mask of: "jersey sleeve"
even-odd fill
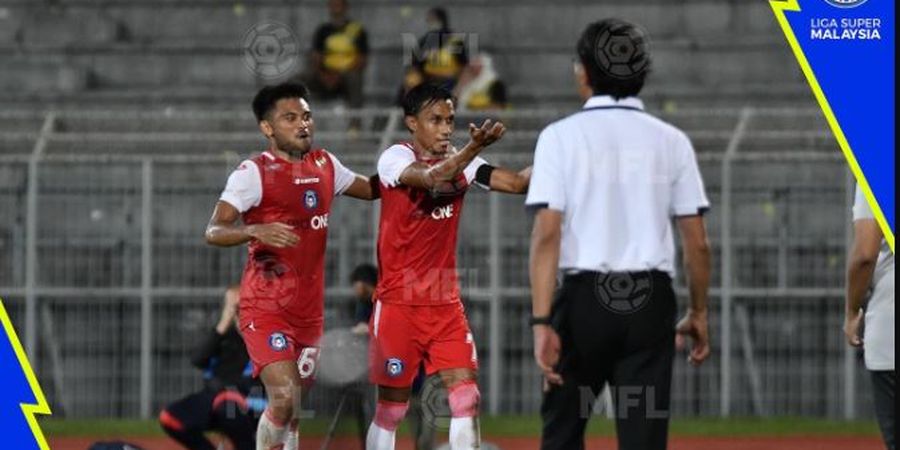
[[[531,178],[528,192],[525,203],[526,207],[535,208],[545,207],[561,212],[565,211],[566,206],[565,183],[561,155],[563,150],[554,128],[547,127],[540,134],[536,146]]]
[[[853,220],[855,221],[867,219],[874,219],[874,214],[861,188],[857,184],[856,189],[854,203],[852,210],[853,216]]]
[[[334,169],[334,190],[335,196],[343,194],[352,184],[356,178],[357,174],[343,165],[339,160],[339,159],[329,152],[328,154],[332,162]]]
[[[709,202],[706,195],[703,181],[699,169],[695,153],[689,138],[681,133],[675,140],[676,163],[674,167],[675,172],[672,179],[672,193],[670,207],[670,216],[691,216],[705,213],[709,208]]]
[[[400,145],[394,145],[383,152],[378,161],[377,166],[378,175],[382,184],[387,187],[396,187],[400,182],[400,177],[405,169],[416,161],[415,155],[412,150],[407,147]]]
[[[485,165],[488,165],[488,162],[482,158],[476,156],[467,166],[464,170],[464,175],[468,184],[470,185],[474,184],[484,189],[490,189],[490,185],[486,185],[476,182],[476,176],[479,168]]]
[[[232,205],[242,214],[251,208],[259,205],[262,198],[262,185],[260,173],[256,163],[250,160],[245,160],[235,169],[229,177],[226,186],[219,199]]]

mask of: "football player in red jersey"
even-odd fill
[[[297,415],[301,396],[309,387],[315,373],[319,340],[323,330],[324,262],[329,214],[333,198],[341,194],[368,200],[378,197],[377,179],[360,176],[343,166],[337,158],[326,150],[313,147],[314,122],[305,86],[287,83],[261,89],[253,100],[253,109],[261,131],[269,141],[268,149],[261,154],[242,163],[230,176],[206,230],[206,240],[211,245],[227,247],[248,243],[249,256],[241,284],[240,320],[241,333],[254,366],[254,376],[259,376],[266,388],[268,405],[257,429],[257,450],[290,449],[297,447]]]
[[[448,390],[451,413],[450,444],[453,450],[479,448],[478,414],[480,395],[476,382],[478,364],[475,346],[461,302],[456,271],[456,240],[463,200],[468,186],[475,184],[497,191],[522,194],[527,191],[531,169],[516,172],[493,166],[477,156],[483,149],[501,138],[505,131],[503,124],[486,121],[479,127],[469,124],[470,141],[458,152],[450,145],[454,124],[454,107],[451,93],[443,88],[426,84],[413,89],[404,97],[405,124],[412,134],[412,143],[393,145],[384,151],[377,162],[382,200],[378,244],[380,276],[374,297],[374,311],[370,320],[370,379],[379,389],[375,416],[367,434],[367,450],[394,449],[395,430],[407,411],[411,387],[420,363],[424,362],[428,375],[438,373]]]

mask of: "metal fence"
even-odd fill
[[[203,242],[205,223],[231,169],[251,150],[263,146],[249,114],[229,111],[71,112],[0,112],[0,292],[56,415],[71,417],[148,417],[166,403],[201,386],[200,374],[189,365],[187,355],[201,324],[210,326],[225,286],[239,281],[245,249],[213,249]],[[683,128],[693,139],[713,207],[707,219],[716,262],[710,307],[714,355],[700,369],[676,361],[672,412],[677,416],[784,415],[857,418],[870,409],[857,407],[868,388],[860,372],[860,355],[843,344],[841,329],[843,269],[849,230],[853,182],[819,112],[805,109],[724,109],[659,112],[665,119]],[[527,268],[530,223],[519,197],[474,192],[467,197],[458,250],[464,294],[481,361],[485,411],[492,414],[534,414],[539,407],[540,375],[532,360]],[[356,264],[373,260],[378,204],[341,198],[331,214],[326,273],[326,327],[341,327],[349,324],[349,273]],[[378,150],[405,136],[398,112],[392,110],[330,111],[318,113],[318,140],[360,173],[372,173]],[[535,110],[496,113],[509,125],[510,134],[486,155],[492,162],[518,168],[530,164],[536,135],[544,125],[566,114],[562,111]],[[311,408],[328,411],[336,391],[320,388],[311,397]],[[356,115],[364,120],[362,132],[346,133],[347,122]],[[684,288],[678,288],[681,305],[686,302]],[[474,118],[462,113],[460,125]]]

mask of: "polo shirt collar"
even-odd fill
[[[601,96],[592,96],[584,105],[584,109],[607,108],[620,108],[644,110],[644,104],[638,97],[628,97],[617,100],[610,96],[603,95]]]

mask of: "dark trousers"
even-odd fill
[[[873,396],[876,415],[887,450],[896,450],[895,439],[895,371],[870,371],[873,387]]]
[[[216,401],[221,392],[204,390],[185,397],[167,406],[160,415],[161,426],[168,435],[186,448],[192,450],[215,450],[215,446],[203,435],[208,431],[218,431],[228,437],[236,450],[255,450],[255,433],[258,418],[254,414],[232,400]]]
[[[619,450],[647,450],[666,449],[667,442],[676,306],[670,277],[664,272],[653,271],[637,273],[584,273],[566,276],[554,302],[552,313],[552,325],[560,336],[562,348],[558,371],[564,378],[563,386],[552,386],[544,394],[541,410],[543,422],[541,450],[575,450],[584,448],[584,431],[597,397],[607,382],[610,386],[615,412]]]

